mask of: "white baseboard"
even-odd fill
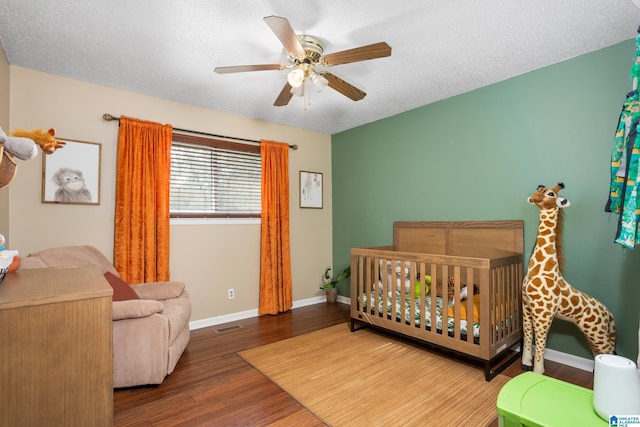
[[[594,360],[583,358],[551,349],[545,349],[545,359],[583,370],[593,372],[594,368]],[[191,331],[202,328],[231,322],[259,316],[258,315],[258,309],[249,310],[190,322],[189,326]],[[292,308],[298,308],[320,303],[325,302],[325,296],[319,296],[294,302]],[[350,305],[350,298],[338,295],[337,302]]]
[[[545,349],[545,359],[583,370],[590,372],[594,372],[594,361],[592,360],[550,349]]]
[[[194,330],[202,328],[231,322],[259,316],[258,309],[249,310],[200,320],[190,322],[189,325],[190,330]],[[307,306],[324,302],[326,301],[326,296],[318,296],[311,298],[293,302],[293,309]],[[350,298],[344,297],[339,295],[337,301],[341,303],[350,304]]]
[[[584,358],[555,350],[551,349],[545,349],[544,355],[544,359],[572,367],[590,372],[594,371],[594,360]],[[535,345],[532,345],[532,353],[535,354]],[[520,347],[516,351],[520,352]]]

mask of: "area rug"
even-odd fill
[[[412,343],[372,330],[351,331],[346,323],[238,353],[245,360],[275,383],[324,422],[332,426],[484,426],[496,418],[496,402],[499,391],[509,378],[500,374],[487,383],[481,368],[428,350]]]

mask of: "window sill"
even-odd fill
[[[170,225],[241,225],[260,224],[260,218],[170,218]]]

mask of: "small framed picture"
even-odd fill
[[[323,209],[323,175],[322,173],[306,171],[300,171],[300,208],[312,208]]]
[[[101,155],[101,144],[60,138],[55,138],[61,142],[65,142],[64,146],[51,154],[43,154],[42,195],[41,203],[78,204],[100,205]]]

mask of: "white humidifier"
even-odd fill
[[[596,411],[601,418],[608,421],[611,415],[640,415],[640,374],[634,362],[624,357],[608,354],[602,354],[595,357],[593,396],[593,404]]]

